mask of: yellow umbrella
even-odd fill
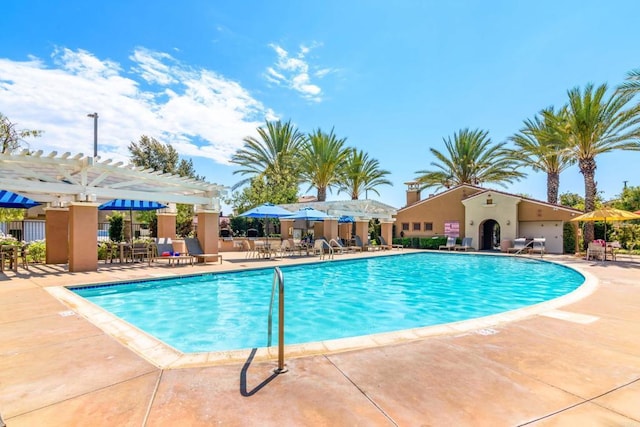
[[[635,213],[623,210],[612,208],[602,208],[581,215],[570,220],[573,221],[620,221],[629,220],[640,219],[640,215]]]
[[[640,219],[640,215],[627,211],[614,208],[602,208],[581,215],[570,220],[574,222],[579,221],[585,222],[594,221],[603,221],[605,224],[605,241],[606,239],[606,221],[615,221],[636,220]],[[606,259],[606,250],[605,252],[605,261]]]

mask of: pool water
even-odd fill
[[[285,344],[293,344],[372,334],[460,321],[512,310],[552,299],[573,291],[584,282],[584,277],[576,271],[556,264],[526,258],[461,254],[420,253],[282,267],[285,284]],[[116,284],[71,289],[76,293],[182,352],[220,351],[267,346],[268,313],[274,269],[269,268],[250,271],[206,274],[123,284]],[[275,296],[273,331],[277,338],[277,295]]]

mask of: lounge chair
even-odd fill
[[[366,247],[366,250],[377,250],[380,248],[379,247],[371,245],[371,244],[364,245],[360,236],[356,235],[355,237],[354,235],[355,244],[356,246],[361,248],[361,250],[364,250]]]
[[[334,253],[333,249],[327,241],[323,239],[315,239],[313,247],[313,253],[314,255],[318,254],[320,257],[320,259],[324,259],[328,252],[329,259],[332,259]]]
[[[533,240],[531,249],[529,251],[530,254],[539,253],[542,257],[545,252],[545,245],[546,239],[544,238],[534,238]]]
[[[511,248],[507,248],[507,253],[513,253],[517,254],[522,253],[528,253],[529,249],[526,242],[526,238],[518,238],[514,239],[514,244]]]
[[[331,239],[329,243],[333,247],[336,252],[340,253],[351,252],[362,251],[362,247],[356,246],[346,246],[342,244],[340,240],[336,239]]]
[[[460,250],[466,251],[469,250],[475,250],[472,246],[472,237],[465,237],[460,245],[455,245],[453,249],[457,251]]]
[[[200,245],[198,240],[195,238],[185,238],[185,243],[188,254],[196,258],[200,262],[205,263],[209,260],[213,260],[214,262],[219,260],[220,264],[222,263],[222,254],[208,254],[204,253]]]
[[[380,241],[380,245],[384,247],[389,248],[403,249],[405,247],[401,244],[393,244],[393,242],[390,246],[386,241],[382,235],[379,236]]]
[[[440,250],[444,249],[449,250],[455,249],[454,248],[456,244],[456,238],[454,237],[447,237],[447,240],[445,245],[440,245],[438,249]]]

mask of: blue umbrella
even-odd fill
[[[303,219],[309,221],[321,221],[332,218],[332,217],[321,211],[315,209],[311,207],[307,207],[301,209],[296,212],[285,217],[282,219]]]
[[[291,212],[279,206],[275,205],[271,203],[265,203],[263,204],[248,210],[239,215],[239,216],[251,218],[258,218],[265,219],[265,223],[269,218],[279,218],[291,215]]]
[[[351,223],[355,222],[355,220],[353,216],[348,216],[342,215],[344,216],[340,216],[338,220],[338,223]]]
[[[275,205],[271,203],[265,203],[263,204],[248,210],[238,215],[240,216],[252,218],[277,218],[289,215],[291,215],[291,212],[279,206]]]
[[[115,199],[108,202],[104,203],[97,208],[100,210],[128,210],[130,214],[130,225],[131,237],[133,240],[133,224],[132,211],[147,211],[167,208],[168,206],[158,202],[154,201],[133,200],[125,199]]]
[[[0,190],[0,207],[5,208],[18,208],[27,209],[41,204],[31,199],[12,192],[4,190]]]

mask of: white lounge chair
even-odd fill
[[[507,248],[507,253],[513,253],[517,254],[522,253],[528,253],[529,249],[526,242],[526,238],[518,238],[514,239],[514,244],[511,248]]]
[[[465,237],[460,245],[455,245],[453,249],[457,251],[460,250],[466,251],[469,250],[475,250],[472,246],[472,237]]]
[[[539,253],[542,257],[545,252],[545,247],[546,239],[544,238],[534,238],[532,244],[532,246],[530,250],[530,254]]]
[[[445,245],[440,245],[438,249],[440,250],[444,249],[449,250],[455,249],[454,248],[456,244],[456,238],[454,237],[447,237],[447,241]]]

